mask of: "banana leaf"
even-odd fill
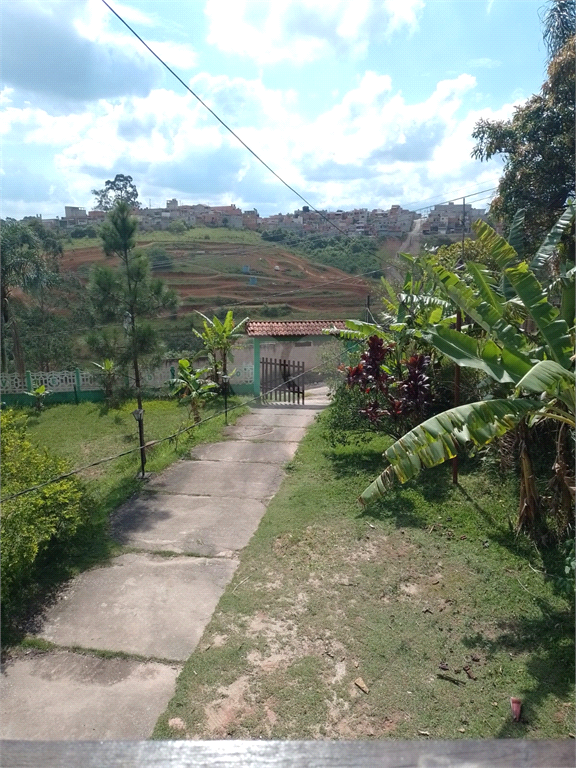
[[[525,209],[520,209],[515,214],[511,225],[508,237],[508,242],[514,249],[521,260],[524,255],[524,231]]]
[[[503,352],[493,341],[489,340],[482,345],[478,340],[462,332],[440,326],[436,326],[428,331],[424,335],[440,352],[454,361],[457,365],[481,370],[499,383],[516,383],[532,368],[532,363],[529,358],[518,353],[507,354],[504,359]]]
[[[505,346],[511,349],[521,350],[526,347],[526,339],[505,319],[503,308],[498,302],[496,296],[491,296],[490,303],[484,300],[482,294],[478,296],[469,286],[454,273],[450,272],[440,265],[429,259],[426,263],[426,269],[430,272],[452,300],[475,322],[488,333],[493,335]],[[483,290],[488,291],[487,283],[483,281]]]
[[[516,266],[506,269],[505,273],[537,326],[549,349],[548,356],[552,358],[566,369],[570,368],[570,357],[572,353],[572,344],[567,323],[560,315],[558,310],[549,303],[545,292],[526,263],[522,262]]]
[[[564,233],[568,231],[575,219],[575,207],[573,202],[569,202],[567,207],[556,223],[548,233],[542,245],[537,252],[530,263],[530,268],[534,271],[536,275],[540,276],[550,258],[554,255]]]
[[[406,434],[385,451],[384,455],[390,464],[370,485],[360,496],[359,500],[364,506],[382,497],[397,478],[402,484],[414,477],[421,469],[436,466],[456,456],[459,450],[467,446],[470,442],[478,446],[483,446],[517,426],[522,419],[541,410],[544,404],[538,400],[524,399],[495,399],[459,406],[429,419]]]
[[[576,378],[573,372],[565,369],[553,360],[545,360],[537,363],[517,384],[517,392],[524,390],[535,393],[545,393],[564,402],[574,417],[575,411],[575,390]]]

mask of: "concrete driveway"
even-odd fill
[[[325,387],[307,392],[307,406],[269,405],[254,408],[227,431],[227,441],[195,448],[189,459],[180,461],[150,480],[142,492],[118,509],[112,521],[113,536],[128,549],[105,566],[86,571],[64,588],[55,604],[47,609],[38,637],[56,644],[56,650],[15,652],[2,667],[1,737],[5,739],[40,740],[147,739],[174,692],[175,682],[184,662],[195,649],[226,585],[231,581],[242,551],[252,536],[284,476],[283,465],[293,457],[308,426],[328,401]]]

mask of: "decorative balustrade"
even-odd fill
[[[14,373],[10,374],[2,373],[0,377],[0,387],[2,392],[18,394],[27,391],[27,386],[26,381],[21,378],[18,374]]]
[[[74,391],[76,380],[75,371],[61,371],[59,372],[36,372],[30,374],[31,384],[31,391],[43,385],[51,392],[70,392]]]
[[[80,371],[80,390],[87,391],[101,388],[101,377],[98,373],[89,371]]]
[[[2,373],[0,377],[1,392],[5,394],[20,394],[44,385],[49,392],[84,392],[97,391],[102,389],[101,375],[95,371],[83,371],[76,369],[69,371],[41,372],[27,372],[24,381],[17,373]],[[151,371],[141,371],[141,384],[144,389],[160,389],[166,387],[177,365],[172,364],[166,364],[162,367]],[[246,364],[235,367],[230,378],[232,386],[252,383],[254,379],[254,365]],[[133,383],[133,377],[128,380]]]

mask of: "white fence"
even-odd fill
[[[25,380],[15,373],[1,373],[0,378],[0,385],[2,393],[9,394],[19,394],[33,390],[43,385],[51,392],[95,391],[102,389],[101,378],[97,371],[83,371],[77,369],[70,371],[46,372],[26,372]],[[177,369],[177,361],[168,361],[160,368],[150,371],[142,371],[141,376],[142,387],[149,389],[160,389],[164,387]],[[254,365],[240,365],[234,369],[231,378],[231,386],[254,383]]]

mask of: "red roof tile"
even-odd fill
[[[313,321],[251,321],[247,322],[245,327],[248,336],[253,337],[305,336],[314,335],[321,335],[324,329],[335,327],[339,329],[346,329],[345,320],[315,320]]]

